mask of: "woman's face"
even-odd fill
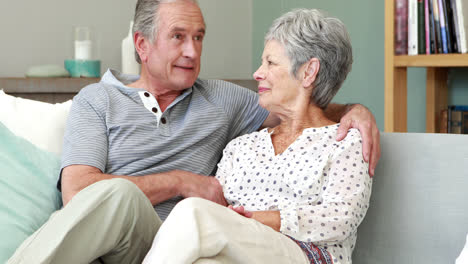
[[[298,91],[301,86],[301,82],[290,74],[291,63],[282,44],[275,40],[271,40],[266,43],[262,57],[262,64],[253,75],[254,79],[258,82],[258,88],[260,97],[259,102],[260,105],[271,112],[281,112],[281,109],[288,109],[293,106],[299,94]]]

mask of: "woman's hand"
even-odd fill
[[[280,230],[281,225],[280,212],[278,211],[257,211],[253,212],[247,211],[243,206],[235,207],[231,206],[233,205],[229,205],[228,208],[232,210],[245,217],[253,219],[265,225],[266,225],[279,232]]]
[[[340,141],[345,138],[349,129],[351,128],[355,128],[359,130],[361,134],[363,145],[363,156],[365,161],[369,163],[369,174],[373,177],[376,166],[381,154],[380,147],[380,134],[373,114],[365,107],[359,104],[351,105],[351,109],[341,118],[336,140]]]
[[[228,208],[232,210],[245,217],[250,218],[251,218],[253,214],[252,213],[252,212],[245,210],[243,206],[235,207],[234,207],[231,205],[229,205]]]

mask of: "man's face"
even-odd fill
[[[169,90],[182,90],[192,86],[196,80],[200,71],[200,66],[202,47],[202,43],[205,32],[205,23],[201,11],[197,5],[189,1],[176,1],[178,2],[166,3],[161,4],[159,8],[159,18],[158,31],[156,40],[153,44],[149,43],[148,55],[146,64],[150,75],[156,81],[163,87]]]

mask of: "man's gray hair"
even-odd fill
[[[134,22],[132,30],[133,35],[138,31],[142,33],[142,35],[152,43],[156,40],[159,22],[158,9],[160,4],[180,1],[182,0],[138,0],[136,4],[134,19]],[[135,57],[137,62],[141,64],[141,60],[136,50],[135,51]],[[195,3],[198,5],[198,2],[195,0],[188,0]]]
[[[313,84],[312,102],[320,108],[325,109],[339,89],[350,71],[353,60],[352,55],[352,49],[350,37],[343,23],[337,18],[328,17],[321,11],[313,9],[296,9],[283,15],[274,21],[265,38],[265,43],[271,40],[279,41],[284,47],[291,62],[291,75],[298,79],[297,73],[301,66],[312,58],[317,58],[320,62],[320,68],[316,79]]]

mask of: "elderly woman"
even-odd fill
[[[335,141],[338,125],[325,117],[324,110],[342,84],[351,68],[352,54],[350,39],[344,25],[338,19],[327,17],[317,10],[300,9],[287,13],[275,21],[266,36],[261,67],[253,74],[259,85],[260,105],[281,118],[280,125],[237,138],[229,143],[219,164],[216,177],[222,185],[229,208],[198,198],[190,198],[178,203],[159,231],[144,263],[350,263],[358,226],[361,222],[368,207],[372,181],[368,174],[368,164],[364,161],[360,152],[362,148],[361,137],[357,130],[351,129],[348,136],[342,142]]]

